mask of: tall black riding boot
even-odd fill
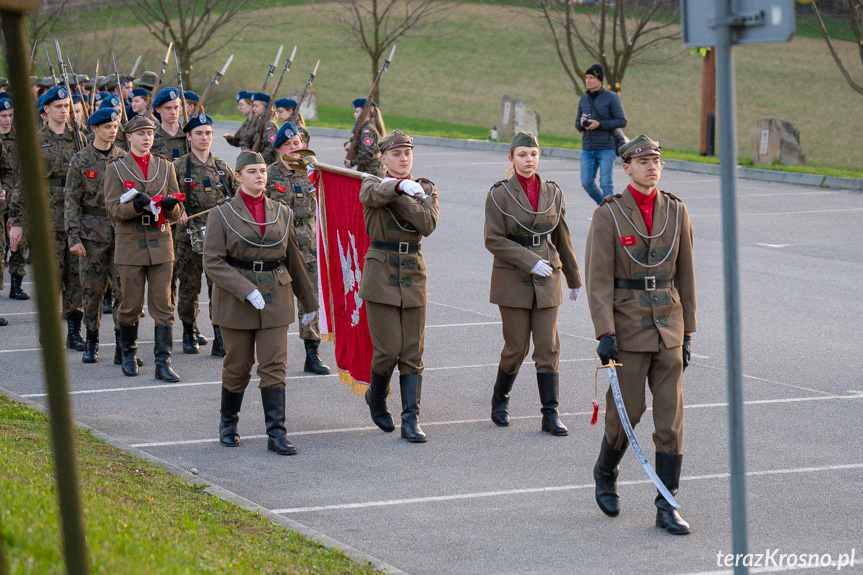
[[[296,447],[287,439],[284,425],[285,417],[285,390],[284,386],[269,388],[260,388],[268,438],[267,449],[281,455],[293,455],[297,453]]]
[[[30,300],[30,295],[23,291],[22,286],[22,277],[14,274],[11,277],[11,284],[9,296],[10,299],[23,300]]]
[[[119,324],[120,327],[119,332],[121,346],[122,362],[122,371],[127,376],[134,376],[138,375],[138,362],[136,356],[137,347],[138,325],[128,326],[123,324]]]
[[[203,346],[208,344],[207,338],[200,332],[196,323],[193,323],[193,331],[197,342],[199,346]]]
[[[76,310],[69,313],[67,317],[67,348],[79,351],[84,351],[85,347],[85,341],[82,337],[80,332],[81,328],[81,324],[83,317],[83,312]]]
[[[194,331],[194,324],[185,322],[182,322],[183,330],[182,342],[183,354],[199,354],[199,346]]]
[[[306,356],[304,368],[304,371],[314,373],[320,375],[326,375],[330,373],[330,369],[327,365],[323,364],[318,354],[320,340],[304,340]]]
[[[541,411],[543,415],[542,422],[542,431],[547,432],[555,436],[564,436],[568,435],[568,429],[561,422],[559,418],[558,408],[559,404],[559,372],[545,372],[543,373],[537,373],[537,378],[538,386],[542,407]]]
[[[504,427],[509,425],[508,404],[511,390],[518,373],[510,374],[499,367],[492,397],[492,405],[491,418],[494,424]]]
[[[240,442],[240,438],[237,429],[239,418],[239,413],[243,402],[244,392],[232,392],[223,387],[221,389],[221,406],[220,413],[221,415],[219,428],[220,442],[223,446],[233,447],[238,446]]]
[[[598,505],[602,512],[611,517],[615,517],[619,514],[620,508],[619,503],[620,499],[616,483],[619,472],[619,464],[627,448],[620,450],[612,448],[603,435],[600,452],[593,470],[593,475],[596,483],[595,496]]]
[[[115,346],[114,365],[122,365],[122,348],[123,350],[122,340],[120,335],[120,331],[115,329]],[[140,357],[136,357],[136,362],[139,368],[143,365],[143,361]]]
[[[156,326],[155,327],[154,347],[155,361],[155,379],[171,382],[176,382],[180,381],[179,376],[174,371],[171,366],[172,344],[172,326]]]
[[[690,525],[680,516],[678,511],[659,493],[654,501],[657,508],[656,521],[656,526],[665,529],[669,534],[678,535],[685,535],[691,532]],[[682,462],[682,454],[662,452],[656,452],[656,473],[673,496],[677,496]]]
[[[391,374],[384,376],[371,371],[370,382],[369,388],[365,394],[365,400],[370,409],[370,414],[373,421],[380,429],[388,433],[394,431],[395,427],[392,415],[388,409],[386,402],[390,389],[390,384]]]
[[[417,443],[422,443],[427,441],[426,435],[421,428],[418,420],[421,398],[422,376],[418,374],[400,374],[400,387],[403,410],[401,416],[402,421],[401,428],[401,437],[410,442]]]
[[[113,293],[111,288],[107,288],[105,293],[102,304],[102,313],[109,315],[113,313]]]
[[[86,330],[87,335],[86,336],[85,349],[82,358],[82,363],[96,363],[98,360],[99,338],[99,331]]]
[[[222,338],[222,334],[219,326],[213,325],[214,332],[214,336],[213,345],[211,349],[211,355],[214,356],[223,357],[226,355],[226,351],[224,347],[224,343]]]

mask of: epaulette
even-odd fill
[[[123,157],[114,157],[116,158],[109,159],[107,160],[107,164],[110,164],[119,160],[123,159]]]
[[[503,179],[496,182],[491,186],[490,191],[494,190],[497,187],[504,184],[508,181],[507,179]]]
[[[227,200],[224,198],[220,198],[216,203],[216,205],[220,205],[224,204]]]
[[[683,203],[681,199],[674,194],[666,191],[660,190],[660,193],[666,196],[670,199],[678,201],[682,203]]]
[[[622,194],[618,193],[619,194],[612,194],[604,197],[600,205],[603,205],[609,202],[613,199],[618,199],[622,197]]]

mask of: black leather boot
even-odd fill
[[[365,400],[370,409],[370,414],[373,422],[382,430],[388,433],[394,431],[395,427],[392,415],[387,406],[386,401],[389,394],[391,374],[384,376],[371,371],[369,388],[365,394]]]
[[[611,517],[615,517],[619,514],[620,508],[619,503],[620,499],[616,483],[619,472],[619,464],[627,448],[620,450],[612,448],[603,435],[600,452],[593,470],[593,475],[596,483],[595,496],[598,505],[602,512]]]
[[[183,354],[199,354],[199,346],[194,331],[194,324],[182,322],[183,330],[182,342]]]
[[[122,371],[127,376],[134,376],[138,375],[138,364],[136,356],[137,347],[138,325],[128,326],[123,324],[119,324],[120,328],[119,330],[121,347],[122,361]]]
[[[221,391],[221,407],[220,412],[221,416],[219,428],[220,442],[223,446],[234,447],[239,446],[240,438],[237,429],[239,418],[239,413],[242,405],[244,394],[243,392],[231,392],[222,386]]]
[[[404,374],[400,376],[400,387],[403,410],[401,416],[402,420],[401,429],[401,437],[412,443],[423,443],[427,441],[426,435],[420,427],[418,419],[421,398],[422,376],[418,374]]]
[[[86,336],[85,349],[82,358],[82,363],[96,363],[98,360],[99,338],[99,332],[86,329]]]
[[[518,373],[510,374],[499,367],[492,397],[492,405],[491,418],[494,424],[503,427],[509,426],[508,404],[511,390]]]
[[[678,511],[659,493],[654,501],[657,508],[656,521],[656,526],[666,530],[669,534],[678,535],[685,535],[691,532],[690,525],[680,516]],[[682,454],[662,452],[656,452],[656,473],[673,496],[677,496],[682,462]]]
[[[208,344],[207,338],[200,332],[196,323],[193,323],[193,330],[196,340],[196,341],[199,346],[203,346]]]
[[[8,321],[4,318],[0,317],[0,326],[4,326],[8,325]]]
[[[222,334],[219,326],[213,325],[214,333],[214,338],[213,345],[211,349],[211,355],[213,356],[224,357],[226,354],[222,337]]]
[[[113,293],[111,288],[108,288],[105,293],[102,304],[102,313],[110,315],[113,311]]]
[[[122,365],[122,349],[123,349],[121,336],[119,331],[115,329],[115,346],[114,365]],[[143,365],[143,361],[140,357],[136,357],[137,366],[141,367]]]
[[[306,356],[304,368],[304,372],[310,372],[319,375],[325,375],[330,374],[330,369],[327,365],[323,364],[318,354],[320,340],[304,340]]]
[[[83,312],[76,310],[69,313],[67,320],[67,348],[79,351],[84,351],[85,347],[85,341],[82,337],[80,332],[81,328],[81,322],[83,318]]]
[[[543,415],[542,422],[542,431],[547,432],[555,436],[564,436],[568,435],[568,428],[562,424],[559,418],[558,408],[559,404],[559,373],[555,372],[545,372],[543,373],[537,373],[537,378],[538,386],[542,407],[541,411]]]
[[[179,376],[174,371],[171,366],[172,344],[172,326],[155,326],[154,348],[155,356],[155,378],[159,380],[170,382],[176,382],[180,381]]]
[[[267,449],[281,455],[293,455],[297,453],[296,447],[287,439],[284,425],[285,417],[285,390],[284,386],[269,388],[260,388],[268,438]]]
[[[23,300],[30,300],[30,295],[23,291],[22,286],[22,276],[12,275],[11,278],[11,284],[9,296],[10,299]]]

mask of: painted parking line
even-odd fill
[[[319,506],[287,508],[271,510],[278,514],[291,514],[346,510],[452,501],[468,500],[495,497],[530,494],[538,494],[569,491],[595,488],[595,483],[579,484],[482,492],[374,501]],[[752,471],[746,473],[747,477],[773,476],[863,469],[863,463],[848,464]],[[727,479],[731,475],[727,473],[718,473],[684,477],[680,477],[680,481],[697,481]],[[618,481],[618,485],[632,485],[653,484],[650,479],[642,480]]]

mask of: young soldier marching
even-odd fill
[[[349,162],[345,160],[346,168],[356,167],[358,171],[384,177],[386,170],[379,155],[383,151],[379,144],[379,140],[385,133],[384,122],[380,111],[375,102],[371,102],[371,114],[361,128],[360,139],[357,143],[357,152],[353,160]],[[358,120],[366,103],[366,98],[357,98],[351,102],[354,113],[355,120]],[[349,149],[353,138],[345,144],[345,150]]]
[[[411,442],[426,442],[426,435],[419,425],[423,364],[424,333],[426,314],[426,265],[420,249],[422,237],[430,235],[435,229],[439,213],[436,186],[428,179],[411,177],[413,140],[398,129],[381,138],[380,146],[387,177],[383,179],[374,176],[364,179],[360,191],[360,200],[363,204],[366,230],[372,243],[365,257],[364,271],[359,294],[366,302],[368,323],[374,348],[369,389],[365,396],[373,422],[386,433],[395,430],[392,416],[386,405],[392,371],[398,364],[402,405],[401,436]]]
[[[258,140],[259,128],[262,121],[264,125],[260,152],[269,165],[277,161],[276,153],[272,145],[275,140],[278,128],[275,122],[276,116],[272,114],[266,117],[265,116],[269,111],[270,94],[263,92],[252,93],[252,110],[250,128],[240,142],[241,148],[245,150],[253,149]]]
[[[696,301],[692,233],[687,208],[675,195],[657,189],[663,163],[659,144],[642,134],[619,149],[625,171],[631,182],[623,193],[607,196],[594,213],[586,247],[586,275],[589,305],[599,345],[596,352],[605,366],[611,359],[620,364],[616,370],[622,398],[633,427],[637,425],[646,408],[645,380],[653,396],[654,440],[656,451],[656,473],[673,496],[678,491],[681,468],[684,409],[682,391],[682,375],[690,360],[690,334],[696,330]],[[619,497],[616,483],[620,462],[629,443],[610,388],[606,395],[605,433],[593,472],[596,485],[596,500],[602,512],[613,517],[619,514]],[[656,496],[656,525],[674,535],[690,534],[690,526],[661,494]]]
[[[245,119],[241,125],[234,134],[224,133],[223,136],[228,144],[234,147],[242,147],[242,143],[246,138],[252,127],[252,93],[251,91],[242,90],[236,94],[237,106],[238,111]]]
[[[0,143],[5,151],[10,170],[3,186],[6,191],[5,202],[0,202],[0,227],[4,232],[3,245],[3,250],[0,254],[0,286],[3,286],[2,275],[4,266],[8,265],[11,281],[9,299],[28,300],[30,296],[22,288],[23,278],[26,274],[26,266],[27,250],[26,243],[22,240],[15,251],[9,250],[11,242],[5,241],[9,231],[6,226],[12,200],[16,193],[19,167],[17,145],[15,140],[14,119],[14,105],[10,94],[5,92],[0,95]]]
[[[155,125],[144,116],[137,116],[124,125],[130,150],[126,156],[109,163],[106,168],[105,199],[109,218],[115,223],[115,261],[119,272],[122,301],[117,313],[122,349],[122,369],[126,376],[138,375],[137,350],[138,324],[143,308],[146,282],[150,317],[155,321],[155,378],[166,381],[179,381],[179,376],[171,369],[172,331],[174,311],[170,296],[170,286],[174,256],[171,227],[166,220],[175,221],[183,211],[183,206],[173,194],[179,193],[173,164],[165,159],[150,153]],[[161,201],[161,211],[152,196],[164,196]]]
[[[180,190],[185,193],[185,210],[180,216],[175,234],[175,248],[174,277],[171,282],[172,300],[177,302],[177,313],[183,325],[183,352],[187,354],[198,354],[200,345],[205,345],[208,341],[200,334],[196,322],[199,311],[198,297],[201,290],[201,278],[203,271],[203,233],[208,221],[208,215],[189,218],[212,208],[218,203],[235,195],[235,180],[233,170],[221,159],[216,157],[210,152],[213,136],[213,119],[202,113],[189,120],[184,128],[191,152],[173,162]],[[214,340],[211,355],[225,356],[221,332],[218,325],[214,325]],[[212,281],[207,277],[208,298],[210,302],[209,315],[212,320]]]
[[[151,153],[173,161],[187,153],[186,137],[179,122],[182,104],[179,89],[168,87],[159,91],[153,101],[153,107],[161,119],[159,126],[155,133]]]

